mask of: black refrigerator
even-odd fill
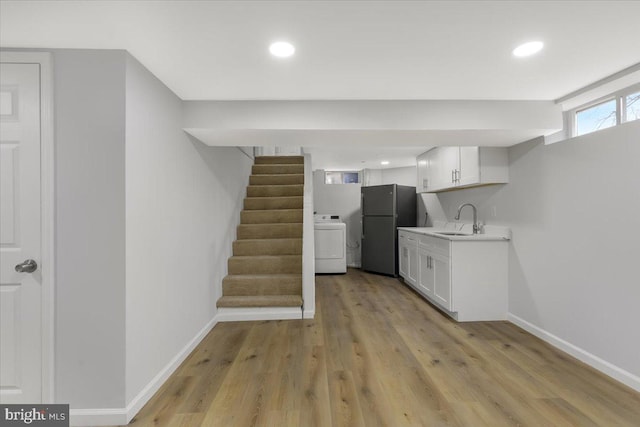
[[[416,191],[415,187],[392,184],[379,186],[361,187],[362,236],[361,247],[362,270],[393,276],[398,276],[398,238],[397,227],[407,226],[416,227]]]

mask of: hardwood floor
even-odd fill
[[[316,277],[316,319],[309,320],[219,323],[130,424],[136,426],[393,426],[638,426],[640,422],[640,394],[614,381],[507,322],[455,323],[428,304],[398,280],[350,269],[346,275]]]

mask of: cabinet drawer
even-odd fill
[[[399,230],[398,235],[399,239],[402,239],[413,242],[417,241],[418,236],[416,233],[406,232],[408,231]]]
[[[431,236],[422,235],[419,238],[418,244],[420,248],[422,248],[432,252],[438,253],[448,257],[450,248],[450,241],[446,239],[439,238]]]
[[[450,246],[451,242],[447,239],[435,238],[435,244],[433,248],[435,252],[438,252],[447,257],[449,257],[450,251]]]
[[[435,245],[435,242],[432,241],[436,240],[436,238],[431,236],[421,235],[418,242],[420,247],[427,249],[429,249]]]

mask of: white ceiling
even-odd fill
[[[557,98],[640,61],[638,30],[640,2],[634,1],[213,1],[49,1],[39,2],[2,0],[0,4],[0,42],[6,47],[95,48],[126,49],[182,98],[186,100],[207,99],[505,99],[549,100]],[[533,39],[541,39],[547,45],[539,56],[526,59],[515,59],[510,52],[517,44]],[[295,57],[283,60],[271,57],[267,49],[270,42],[280,39],[290,40],[297,48]]]
[[[639,1],[87,1],[0,1],[0,6],[0,43],[1,47],[126,49],[184,100],[405,100],[410,99],[554,100],[640,61],[640,43],[638,37]],[[426,147],[404,147],[400,141],[392,148],[363,149],[355,146],[312,148],[319,167],[352,169],[355,164],[374,165],[383,157],[400,166]],[[537,57],[515,59],[510,52],[517,44],[534,39],[544,40],[546,47]],[[268,43],[282,38],[296,45],[296,56],[283,60],[269,56]]]

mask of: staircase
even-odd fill
[[[228,259],[228,274],[223,280],[223,295],[217,302],[217,307],[302,307],[302,242],[303,220],[304,168],[304,156],[263,156],[255,159],[241,217],[241,222],[237,230],[237,239],[233,244],[233,256]]]

